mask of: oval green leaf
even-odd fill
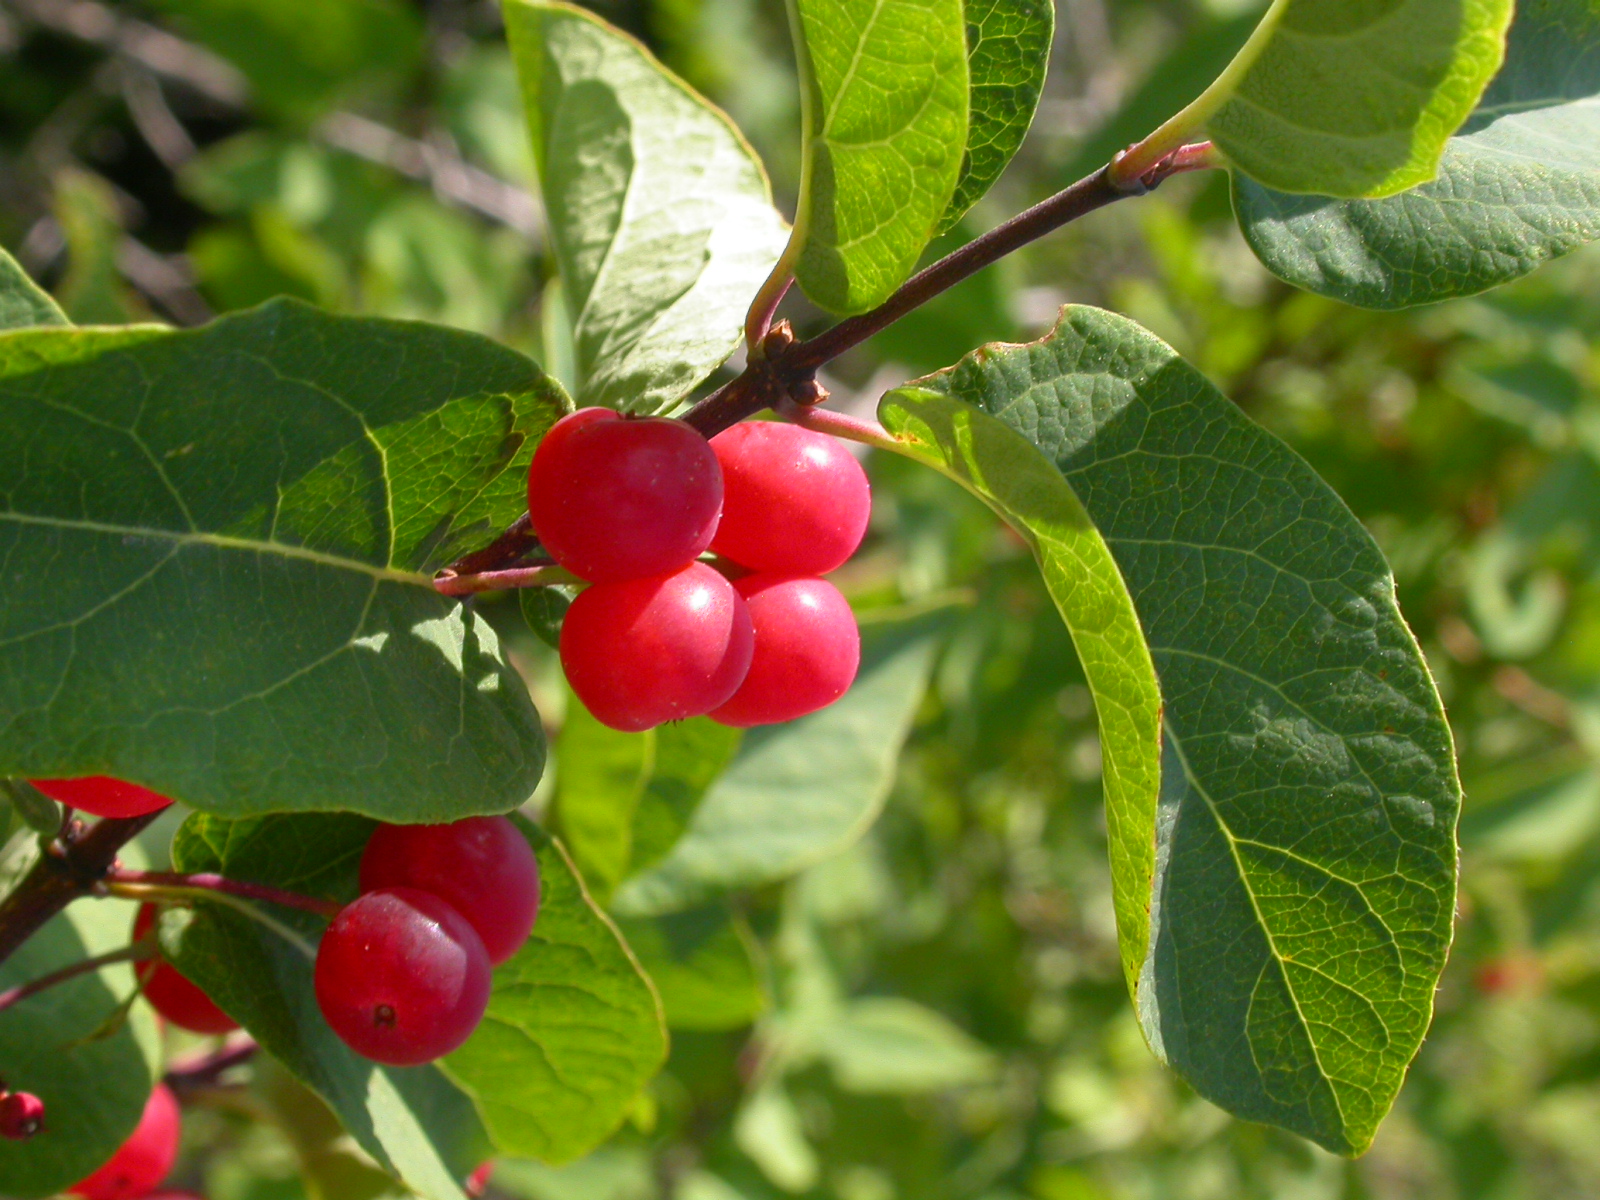
[[[503,14],[519,75],[546,209],[548,233],[560,270],[575,345],[579,403],[647,413],[670,408],[727,358],[741,340],[745,310],[784,247],[786,232],[760,162],[729,119],[660,64],[642,45],[581,8],[559,3],[507,0]]]
[[[667,1024],[673,1029],[700,1030],[739,1029],[752,1023],[766,1007],[766,997],[754,957],[755,940],[744,921],[723,902],[654,917],[619,921],[619,928],[660,995]]]
[[[969,105],[966,24],[961,0],[792,0],[791,9],[802,88],[802,180],[794,230],[785,257],[806,295],[819,306],[839,314],[863,312],[883,301],[911,272],[950,204],[968,152]]]
[[[1130,597],[1160,690],[1161,746],[1149,736],[1148,719],[1123,726],[1106,718],[1122,711],[1099,694],[1108,801],[1112,829],[1119,921],[1143,925],[1120,938],[1141,1021],[1150,1044],[1207,1098],[1238,1115],[1294,1130],[1341,1154],[1367,1147],[1426,1031],[1453,924],[1458,796],[1450,736],[1430,675],[1394,601],[1392,578],[1374,542],[1341,501],[1292,450],[1252,423],[1168,347],[1129,320],[1089,308],[1066,308],[1055,332],[1033,345],[986,347],[953,368],[885,396],[879,415],[915,455],[960,465],[952,473],[1001,482],[1050,467],[1096,526]],[[982,453],[991,423],[1033,446],[998,475]],[[1154,848],[1153,872],[1145,873],[1134,843]],[[1124,790],[1123,763],[1138,771],[1131,797]],[[1013,518],[1025,534],[1038,519],[1025,509]],[[1045,509],[1056,523],[1072,527],[1071,510]],[[1077,632],[1076,599],[1069,593],[1064,611]],[[1040,489],[1038,504],[1055,505],[1058,489]],[[1117,591],[1105,578],[1094,595]]]
[[[1164,144],[1189,137],[1203,126],[1218,148],[1243,172],[1277,190],[1354,197],[1388,196],[1434,178],[1446,139],[1466,120],[1500,63],[1512,0],[1276,0],[1232,63],[1202,95],[1154,136]]]
[[[528,798],[543,768],[540,721],[487,622],[432,590],[428,572],[513,519],[524,505],[523,475],[535,441],[565,409],[564,396],[530,360],[480,337],[423,324],[331,317],[288,301],[188,332],[158,328],[21,330],[0,336],[0,444],[16,449],[0,460],[0,776],[43,777],[111,773],[220,814],[334,808],[417,822],[511,809]]]
[[[1401,195],[1379,200],[1347,200],[1279,193],[1239,173],[1234,176],[1235,210],[1247,241],[1268,268],[1292,284],[1353,304],[1376,309],[1402,308],[1480,292],[1517,277],[1600,236],[1600,11],[1585,0],[1522,0],[1509,37],[1505,63],[1468,121],[1446,144],[1437,179]]]
[[[1054,32],[1054,7],[1050,0],[966,0],[965,13],[969,83],[969,118],[966,146],[956,187],[935,232],[947,232],[990,189],[1017,151],[1032,122],[1045,79]]]

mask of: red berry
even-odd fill
[[[61,803],[96,816],[119,818],[139,816],[164,808],[172,803],[170,798],[132,783],[105,776],[90,776],[65,779],[37,779],[29,781],[47,796]]]
[[[68,1191],[86,1200],[141,1200],[159,1185],[172,1168],[178,1152],[181,1118],[177,1099],[166,1085],[158,1084],[148,1100],[140,1121],[133,1133],[106,1164]]]
[[[471,924],[443,899],[413,888],[389,888],[365,894],[342,909],[324,934],[315,963],[314,986],[320,1009],[335,1033],[353,1050],[371,1060],[394,1066],[418,1065],[438,1058],[461,1045],[481,1020],[489,998],[491,969],[483,944]]]
[[[828,582],[812,577],[763,573],[742,578],[734,585],[747,602],[755,633],[754,651],[745,681],[727,702],[709,714],[723,724],[743,727],[787,721],[832,704],[849,689],[859,667],[860,643],[858,626],[845,598]]]
[[[598,721],[618,730],[640,731],[668,721],[702,715],[726,701],[741,684],[751,660],[753,638],[749,612],[733,585],[710,567],[693,562],[672,574],[590,586],[574,600],[565,618],[560,640],[561,661],[573,690]]]
[[[144,997],[160,1015],[173,1024],[195,1033],[217,1035],[233,1031],[240,1027],[209,998],[203,990],[162,958],[139,963],[137,969],[142,981]],[[140,905],[133,927],[132,937],[136,941],[142,940],[155,926],[159,913],[158,907],[150,902]]]
[[[444,899],[472,924],[482,940],[491,964],[506,962],[522,947],[535,923],[540,901],[540,876],[536,857],[526,838],[507,817],[472,817],[446,825],[380,825],[368,843],[360,865],[360,888],[364,893],[392,887],[416,888]]]
[[[716,456],[700,433],[681,421],[662,418],[625,419],[611,410],[592,408],[573,413],[555,425],[540,444],[530,467],[528,500],[531,523],[545,549],[556,561],[585,580],[603,583],[668,573],[695,559],[710,544],[722,506],[723,484]]]
[[[44,1128],[45,1106],[37,1096],[24,1092],[9,1092],[0,1097],[0,1138],[19,1141],[30,1139]]]
[[[469,1177],[464,1186],[465,1193],[470,1197],[480,1197],[486,1191],[493,1173],[494,1164],[491,1159],[480,1164]]]
[[[723,513],[711,549],[753,570],[821,576],[839,567],[853,554],[863,538],[871,512],[870,486],[862,466],[837,438],[782,422],[764,421],[737,424],[710,440],[725,478]]]

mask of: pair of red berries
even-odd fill
[[[387,1065],[407,1066],[431,1061],[461,1046],[483,1017],[489,998],[492,967],[509,960],[528,939],[541,901],[538,862],[526,838],[507,817],[476,817],[445,825],[380,825],[373,835],[360,862],[361,896],[338,913],[322,938],[315,965],[314,984],[319,1007],[335,1034],[359,1055]]]
[[[760,421],[734,426],[708,441],[687,423],[665,418],[625,418],[610,410],[590,407],[558,421],[539,445],[529,470],[529,515],[536,535],[554,560],[590,584],[571,605],[563,626],[559,650],[569,684],[596,718],[615,729],[634,731],[701,714],[740,727],[787,721],[824,707],[849,690],[859,663],[859,632],[846,600],[820,576],[841,566],[861,543],[870,514],[870,488],[860,464],[833,438],[788,424]],[[752,573],[732,582],[696,558],[708,549]]]

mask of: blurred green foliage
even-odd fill
[[[493,1189],[533,1200],[762,1200],[792,1194],[831,1200],[1137,1200],[1583,1197],[1600,1193],[1600,571],[1600,253],[1579,254],[1499,293],[1405,314],[1368,314],[1286,288],[1255,263],[1231,223],[1224,178],[1198,176],[1095,216],[966,283],[830,368],[829,386],[847,407],[986,341],[1038,335],[1065,299],[1113,307],[1152,328],[1309,459],[1376,534],[1395,568],[1401,602],[1439,677],[1457,739],[1466,794],[1461,924],[1432,1035],[1369,1156],[1346,1164],[1289,1137],[1233,1121],[1187,1092],[1144,1049],[1116,961],[1093,709],[1070,643],[1020,542],[955,486],[908,462],[876,458],[873,540],[841,579],[861,608],[961,601],[884,815],[861,842],[790,883],[737,895],[736,921],[753,938],[769,1008],[750,1028],[676,1031],[671,1063],[614,1143],[573,1168],[501,1163]],[[494,334],[560,369],[571,357],[542,241],[514,82],[493,5],[477,0],[128,0],[17,0],[0,10],[0,238],[80,322],[193,322],[286,292],[341,311],[420,317]],[[1091,167],[1204,85],[1193,54],[1221,61],[1249,24],[1250,0],[1060,0],[1055,58],[1037,125],[1010,172],[952,237],[969,236]],[[775,0],[599,0],[593,5],[729,110],[767,160],[786,211],[798,176],[797,103],[784,14]],[[282,1073],[259,1071],[251,1084],[196,1095],[181,1178],[213,1200],[344,1200],[386,1192]],[[560,715],[549,651],[505,600],[486,608],[513,643],[544,712]],[[821,320],[795,299],[786,311],[804,328]]]

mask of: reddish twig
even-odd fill
[[[215,1085],[220,1077],[229,1070],[250,1061],[260,1049],[255,1039],[242,1034],[231,1038],[219,1048],[202,1052],[174,1061],[165,1074],[164,1081],[176,1091],[181,1093]]]
[[[76,962],[25,984],[0,992],[0,1013],[38,993],[82,975],[96,971],[105,966],[155,957],[157,952],[152,939],[144,939],[122,948]]]
[[[307,896],[264,885],[231,879],[212,873],[184,873],[132,870],[114,867],[105,877],[105,884],[113,893],[134,898],[162,899],[164,893],[180,890],[186,893],[210,891],[249,900],[257,900],[312,913],[331,919],[344,907],[340,903]]]
[[[462,575],[448,569],[435,576],[433,584],[436,591],[445,596],[462,596],[481,592],[531,587],[583,583],[581,579],[561,567],[553,565],[541,565]]]
[[[45,853],[0,905],[0,963],[44,924],[74,900],[94,893],[114,863],[118,851],[165,810],[134,817],[103,819],[85,830],[74,821],[47,849]]]

